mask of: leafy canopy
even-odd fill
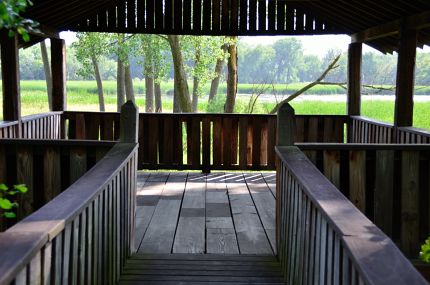
[[[36,30],[38,23],[30,19],[26,19],[19,14],[24,13],[28,5],[32,5],[32,2],[29,0],[2,0],[0,3],[0,29],[6,28],[10,37],[14,36],[16,34],[20,34],[25,42],[30,40],[29,32]]]

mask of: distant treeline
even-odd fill
[[[284,38],[270,45],[261,45],[253,46],[239,41],[238,50],[238,77],[239,83],[264,83],[268,84],[277,83],[309,82],[315,80],[322,72],[336,55],[342,54],[338,67],[327,76],[325,81],[332,82],[346,82],[347,66],[347,54],[337,50],[330,50],[323,58],[313,55],[305,55],[301,41],[295,38]],[[363,84],[385,84],[390,85],[395,84],[397,55],[386,55],[379,53],[367,52],[363,54],[362,71]],[[20,50],[20,60],[21,78],[25,80],[44,80],[44,74],[39,44],[29,48]],[[430,85],[430,53],[418,52],[416,63],[416,85]],[[68,80],[90,80],[94,78],[81,76],[80,73],[81,63],[76,59],[74,47],[67,47]],[[116,76],[116,57],[107,55],[103,57],[100,63],[100,69],[103,80],[114,80]],[[140,58],[131,58],[131,70],[133,78],[143,79],[143,69]],[[249,87],[241,86],[247,90],[238,90],[249,94]],[[173,72],[171,67],[168,77],[173,79]],[[328,89],[338,89],[332,86]],[[325,86],[320,90],[327,90]]]

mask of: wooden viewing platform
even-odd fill
[[[416,258],[420,245],[430,233],[430,177],[430,132],[413,128],[414,73],[417,48],[430,43],[430,4],[429,0],[353,1],[226,1],[222,0],[202,1],[114,1],[49,0],[33,2],[23,16],[40,23],[40,30],[25,44],[18,36],[8,37],[8,31],[0,32],[3,116],[4,122],[0,122],[0,181],[10,185],[23,182],[30,188],[21,202],[17,223],[0,234],[0,284],[284,284],[394,284],[399,285],[428,284],[407,258]],[[120,113],[67,112],[65,42],[57,35],[64,30],[93,32],[217,35],[227,36],[265,35],[348,34],[352,40],[348,50],[347,113],[341,116],[313,115],[296,115],[290,105],[282,104],[276,116],[244,114],[140,114],[132,102],[125,103]],[[363,42],[385,53],[398,52],[394,124],[387,124],[361,117],[361,71]],[[20,105],[19,49],[46,39],[51,39],[52,112],[22,118]],[[276,171],[276,192],[272,174],[217,173],[207,174],[173,172],[136,174],[143,169],[222,171]]]

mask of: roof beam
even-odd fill
[[[39,24],[35,30],[29,32],[30,36],[30,41],[26,42],[24,41],[20,38],[18,43],[18,47],[21,48],[27,48],[44,40],[47,38],[57,39],[61,39],[58,31],[55,29],[42,24]]]
[[[352,41],[354,43],[361,43],[385,37],[390,36],[397,35],[401,28],[402,24],[402,20],[396,20],[377,26],[373,27],[351,35]],[[417,30],[425,28],[430,27],[430,10],[425,12],[407,17],[404,21],[405,25],[405,28],[412,30]]]

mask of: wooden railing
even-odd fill
[[[0,139],[5,138],[15,138],[19,137],[19,123],[16,121],[9,122],[3,121],[1,121],[0,124]]]
[[[220,170],[275,169],[275,159],[274,148],[276,136],[276,117],[271,115],[208,114],[156,114],[140,113],[139,118],[139,169],[177,169]],[[64,112],[63,119],[67,124],[66,134],[68,138],[114,140],[119,137],[119,118],[118,113]],[[331,116],[297,115],[298,126],[296,135],[298,141],[313,142],[343,142],[345,125],[347,121],[347,116]]]
[[[396,129],[396,143],[407,144],[430,144],[430,131],[411,127],[400,127]]]
[[[350,133],[348,143],[392,143],[395,139],[395,133],[394,126],[390,124],[377,121],[369,118],[358,116],[351,116],[350,120]]]
[[[136,169],[137,165],[137,111],[132,103],[128,102],[123,108],[121,119],[122,129],[119,142],[93,167],[67,189],[41,208],[0,235],[0,284],[116,284],[125,261],[134,251]]]
[[[62,136],[62,132],[61,117],[63,112],[50,112],[41,114],[25,116],[20,121],[4,122],[0,122],[0,139],[5,138],[13,138],[36,139],[60,139]]]
[[[22,118],[21,123],[21,138],[30,139],[61,139],[61,118],[62,112],[50,112],[48,113],[27,116]]]
[[[417,258],[420,248],[420,244],[427,238],[430,231],[429,219],[430,167],[430,145],[367,144],[296,144],[303,151],[325,176],[370,219],[399,245],[402,251],[410,258]]]
[[[277,197],[277,250],[286,278],[286,284],[428,284],[423,278],[413,267],[388,237],[370,221],[344,196],[318,170],[297,147],[277,147],[276,151],[280,162],[278,170]]]
[[[133,235],[134,227],[134,212],[136,157],[137,144],[129,144],[119,143],[93,168],[66,190],[46,205],[5,232],[0,234],[0,284],[8,284],[12,282],[16,284],[116,284],[122,267],[126,259],[133,251],[134,239]]]
[[[430,144],[430,131],[411,127],[395,127],[394,125],[377,121],[369,118],[358,116],[351,116],[349,124],[350,126],[348,143],[378,143],[382,144],[386,143],[411,144]]]
[[[19,220],[32,213],[51,200],[60,193],[67,188],[98,162],[113,146],[114,142],[84,141],[45,140],[2,139],[0,142],[0,183],[4,183],[8,185],[21,184],[26,184],[29,191],[18,200],[20,206],[17,215]],[[8,221],[9,225],[16,220],[0,220],[0,230],[6,227],[5,222]]]

